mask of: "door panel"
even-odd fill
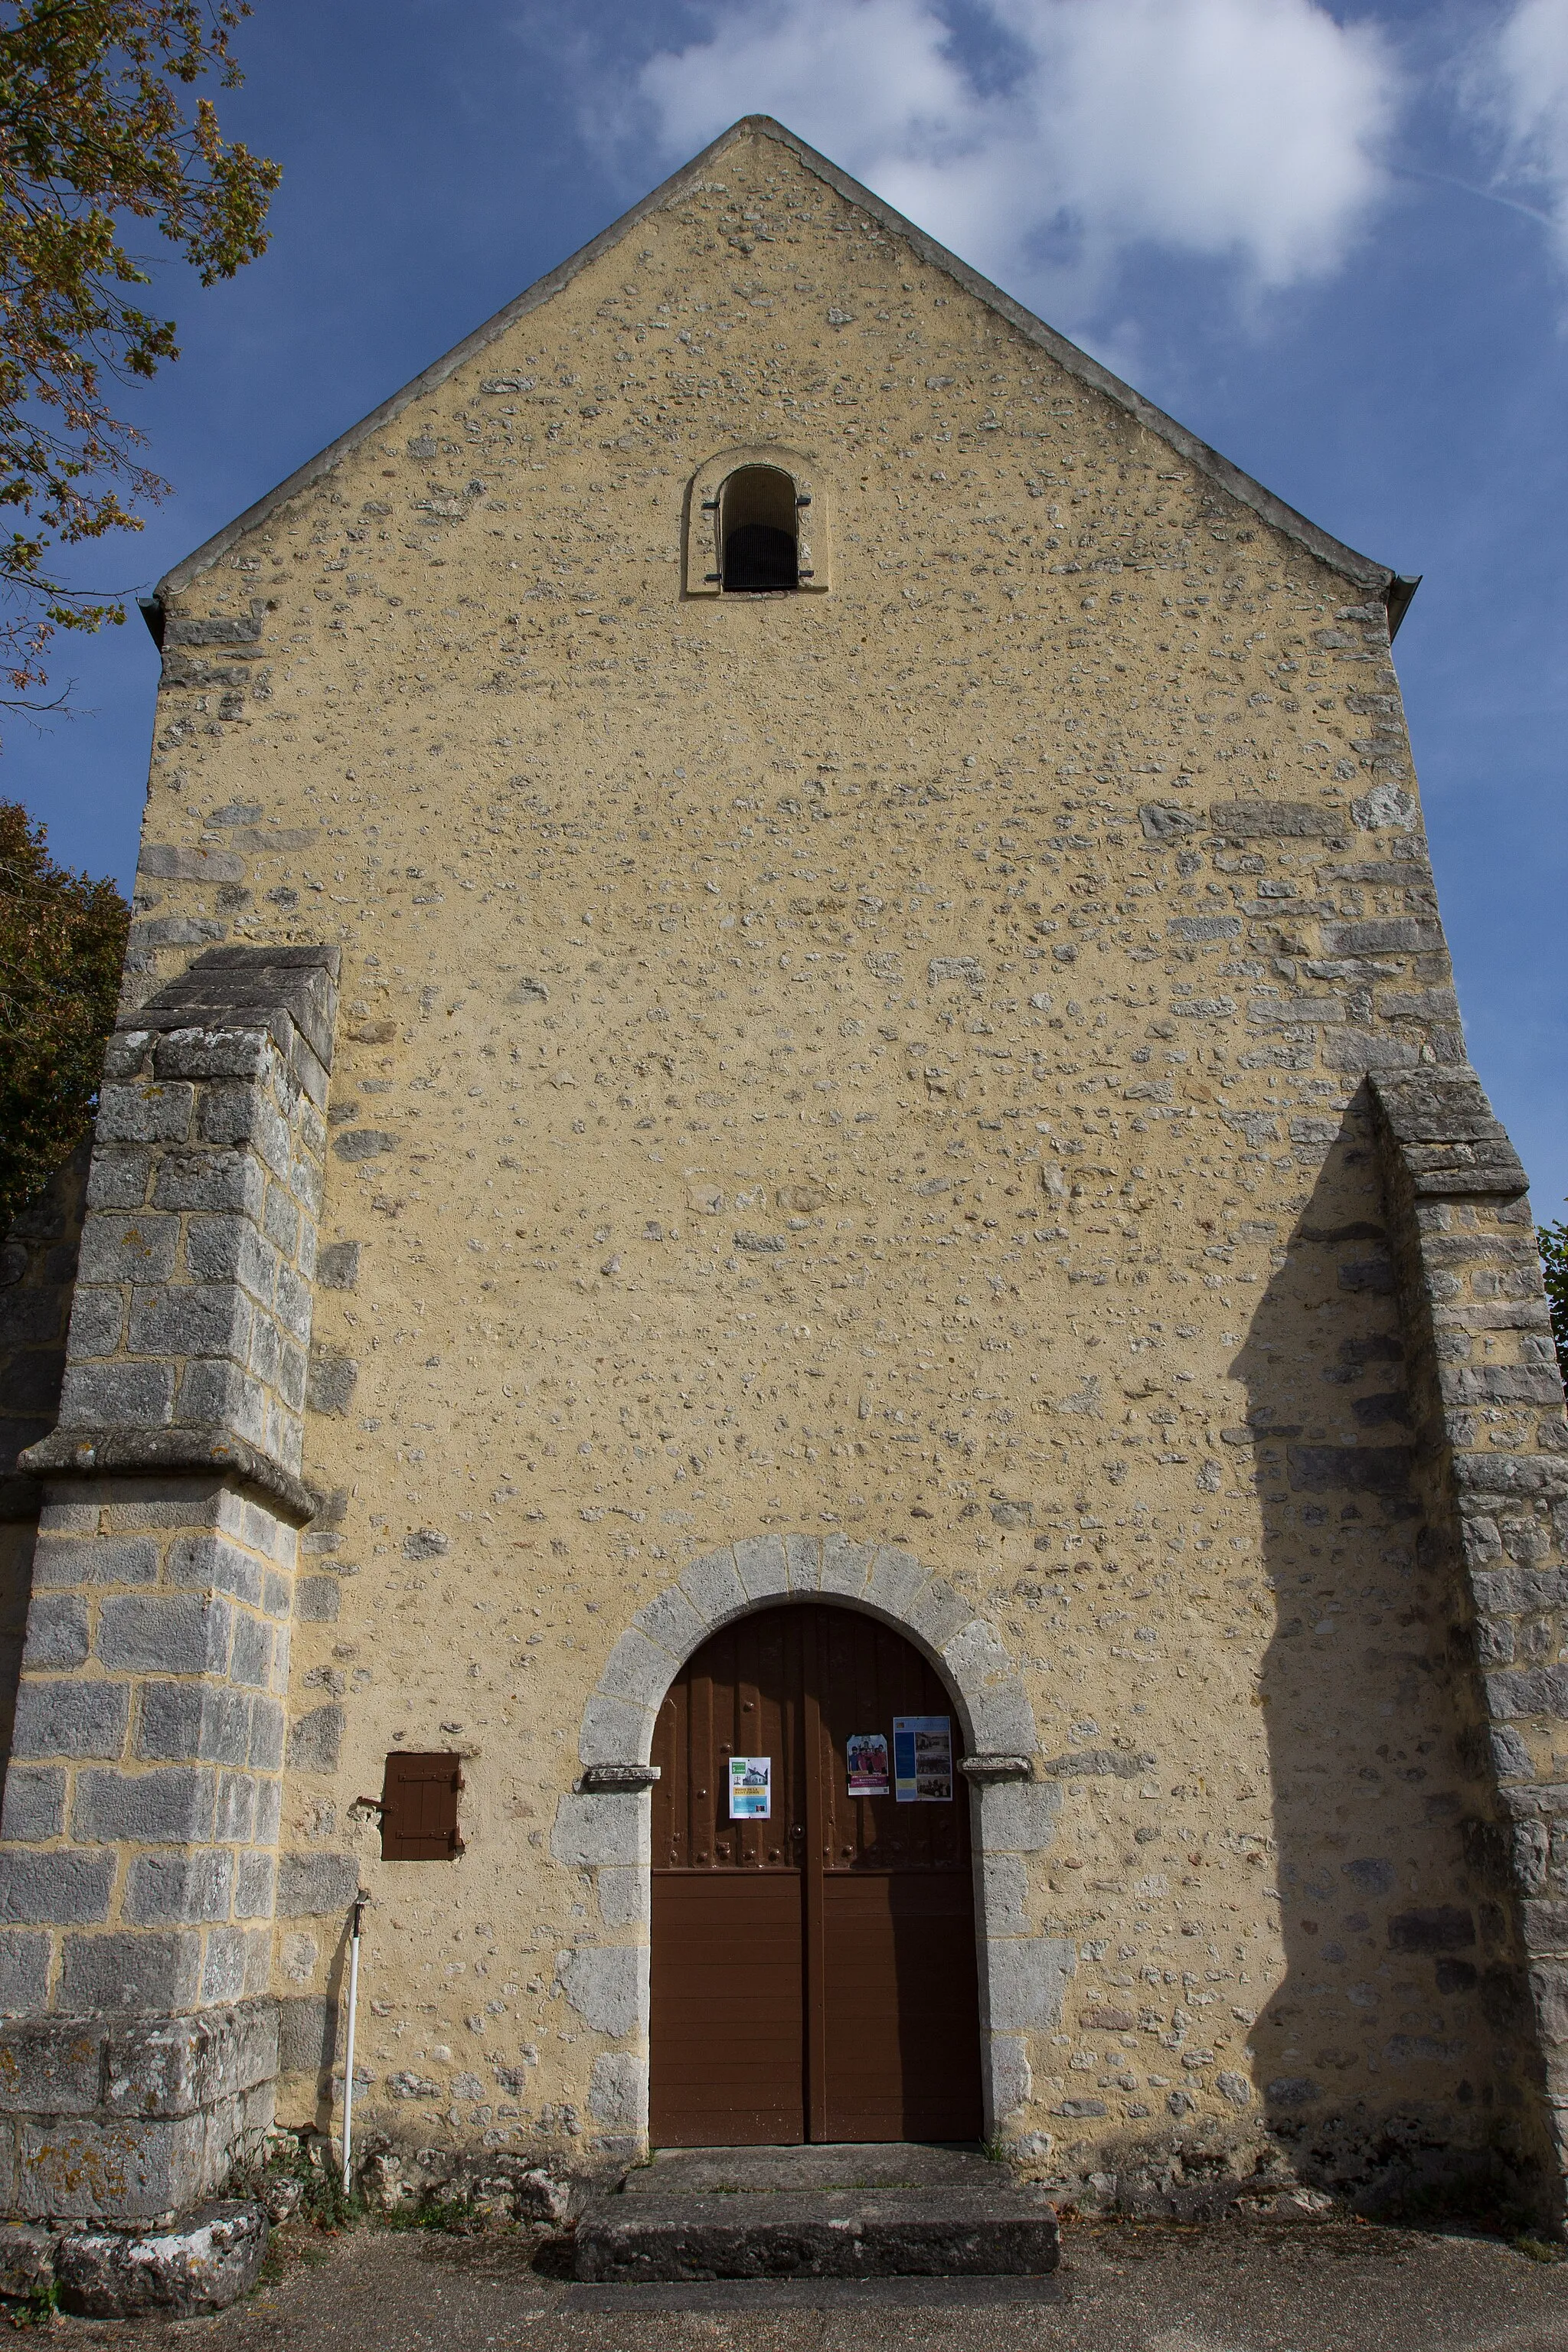
[[[982,2133],[973,1895],[968,1883],[952,1874],[850,1872],[827,1874],[824,1888],[826,2100],[826,2137],[831,2141],[976,2140]]]
[[[654,1873],[652,1894],[650,2131],[655,2146],[795,2145],[805,2137],[800,1881],[798,1873],[666,1872]]]
[[[978,2137],[982,2124],[968,1788],[958,1779],[951,1805],[849,1797],[845,1745],[851,1732],[891,1732],[895,1715],[953,1713],[934,1670],[894,1631],[848,1609],[803,1602],[753,1613],[713,1638],[689,1662],[661,1706],[655,1741],[651,2119],[655,2143],[668,2145]],[[773,1816],[768,1822],[728,1822],[727,1771],[731,1753],[773,1757]]]

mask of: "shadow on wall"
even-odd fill
[[[37,1202],[15,1219],[0,1249],[0,1775],[8,1760],[40,1501],[38,1483],[16,1472],[18,1452],[55,1429],[65,1367],[67,1332],[82,1228],[91,1139],[79,1145]]]
[[[1473,1777],[1475,1703],[1460,1567],[1416,1444],[1422,1402],[1411,1392],[1367,1091],[1363,1088],[1329,1136],[1321,1174],[1235,1363],[1249,1396],[1245,1427],[1223,1433],[1226,1482],[1256,1485],[1275,1624],[1257,1691],[1269,1746],[1284,1978],[1256,2020],[1252,2074],[1270,2129],[1304,2176],[1364,2193],[1369,2207],[1503,2190],[1527,2049],[1510,2034],[1513,1985],[1504,1916],[1466,1866],[1475,1823],[1490,1811],[1487,1789]]]

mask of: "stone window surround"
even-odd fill
[[[651,1748],[658,1708],[679,1667],[717,1631],[754,1611],[792,1601],[833,1603],[874,1616],[911,1642],[944,1682],[958,1717],[971,1794],[984,2133],[1033,2155],[1020,2126],[1033,2088],[1027,2036],[1056,2030],[1075,1955],[1071,1942],[1031,1932],[1026,1858],[1051,1843],[1062,1797],[1058,1784],[1033,1779],[1038,1727],[1016,1666],[990,1622],[902,1546],[795,1533],[744,1538],[701,1555],[636,1616],[614,1645],[581,1720],[581,1780],[559,1802],[551,1847],[557,1863],[593,1873],[605,1926],[628,1931],[627,1939],[557,1956],[558,1982],[588,2024],[632,2046],[597,2060],[590,2103],[599,2125],[615,2127],[605,2155],[647,2145],[651,1808]]]
[[[794,480],[799,518],[798,560],[802,575],[794,594],[822,594],[832,588],[831,491],[815,460],[789,446],[771,443],[731,446],[712,455],[690,478],[686,495],[683,521],[683,593],[688,599],[721,597],[720,500],[723,484],[732,473],[751,466],[765,467],[786,474]]]

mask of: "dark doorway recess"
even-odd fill
[[[725,480],[721,494],[721,586],[728,593],[767,593],[795,591],[799,586],[797,502],[794,479],[781,469],[762,466],[742,467]]]
[[[978,2139],[982,2129],[975,1940],[967,1786],[955,1775],[951,1803],[848,1795],[846,1742],[851,1735],[881,1732],[891,1754],[895,1716],[950,1717],[957,1763],[961,1736],[950,1696],[919,1652],[890,1629],[851,1610],[797,1603],[744,1617],[706,1643],[681,1671],[661,1707],[652,1755],[661,1772],[653,1792],[652,1967],[650,2130],[656,2146]],[[727,1783],[731,1754],[772,1759],[772,1814],[768,1820],[731,1821]]]

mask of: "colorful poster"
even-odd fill
[[[847,1740],[847,1793],[853,1797],[886,1796],[889,1791],[889,1749],[886,1736],[879,1733],[858,1733],[849,1735]]]
[[[952,1759],[951,1718],[941,1717],[894,1717],[895,1796],[899,1802],[951,1802],[952,1799]]]
[[[729,1761],[730,1802],[729,1809],[731,1820],[771,1818],[771,1758],[731,1756]]]

